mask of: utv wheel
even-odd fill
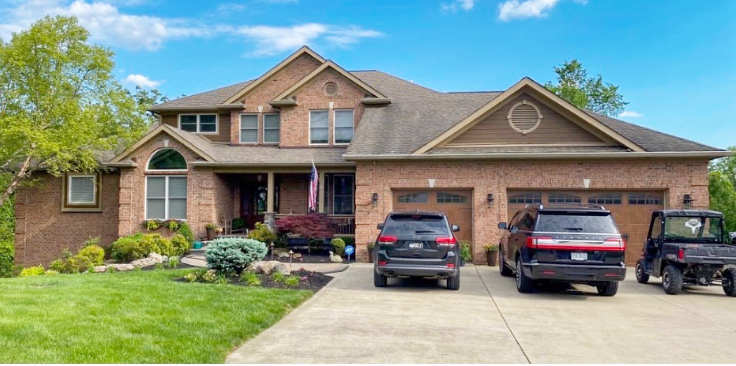
[[[615,281],[616,282],[609,282],[604,284],[600,284],[596,286],[599,295],[604,296],[612,296],[616,295],[619,286],[619,282]]]
[[[388,276],[377,274],[374,269],[374,286],[377,287],[386,287],[387,285],[387,277]]]
[[[736,297],[736,269],[730,268],[724,272],[722,281],[723,289],[726,295],[732,297]]]
[[[459,272],[456,276],[448,277],[446,281],[447,281],[447,288],[450,290],[458,290],[460,287],[460,276]]]
[[[523,271],[521,259],[517,257],[516,262],[516,285],[518,292],[523,293],[530,293],[534,291],[535,287],[533,280],[526,276]]]
[[[646,272],[645,268],[644,261],[643,259],[640,259],[636,264],[635,270],[636,274],[636,278],[639,283],[644,284],[648,283],[650,277]]]
[[[683,277],[682,273],[680,269],[672,265],[667,265],[663,271],[662,280],[662,284],[664,291],[668,294],[675,295],[681,292],[683,285]]]
[[[505,277],[509,277],[513,276],[513,271],[509,268],[506,265],[504,258],[503,252],[499,250],[499,269],[501,276]]]

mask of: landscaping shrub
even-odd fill
[[[168,268],[175,268],[179,266],[180,261],[178,258],[174,257],[171,257],[167,259],[169,260],[164,265]]]
[[[184,279],[188,282],[196,282],[198,279],[197,275],[194,273],[190,273],[186,275],[185,274]]]
[[[344,242],[346,246],[351,245],[354,247],[355,247],[355,238],[353,237],[339,237],[340,240],[341,238]]]
[[[140,244],[144,252],[143,256],[141,258],[148,256],[148,254],[153,253],[170,256],[174,251],[172,243],[169,239],[164,238],[161,234],[144,234],[140,243]]]
[[[139,244],[144,234],[137,233],[135,234],[126,236],[120,238],[113,243],[111,247],[111,257],[118,261],[131,261],[135,259],[138,259],[147,254],[143,254],[142,249]]]
[[[44,275],[48,276],[53,275],[58,275],[60,272],[53,270],[49,269],[44,272]]]
[[[217,238],[207,248],[205,255],[209,268],[213,269],[223,274],[240,273],[252,263],[261,260],[266,255],[268,250],[266,244],[257,240],[237,238]]]
[[[121,237],[111,245],[111,255],[115,260],[127,262],[147,257],[151,253],[155,253],[168,256],[185,254],[180,252],[182,247],[188,247],[180,235],[174,237],[177,241],[176,248],[171,240],[165,238],[159,234],[145,234],[135,233],[137,234]]]
[[[286,280],[287,276],[280,272],[274,272],[271,274],[271,278],[274,282],[283,284]]]
[[[180,234],[178,234],[170,239],[173,248],[172,255],[177,256],[181,256],[185,254],[188,250],[190,248],[190,244],[186,238],[186,237]]]
[[[239,281],[240,282],[247,285],[248,286],[260,286],[261,282],[259,276],[255,273],[248,271],[243,271],[240,276]]]
[[[284,234],[295,234],[303,237],[315,239],[323,239],[332,237],[334,230],[334,223],[324,214],[309,214],[305,215],[289,215],[281,219],[276,223],[279,233]]]
[[[283,284],[289,287],[298,287],[299,285],[299,277],[295,276],[285,276],[287,277],[283,280]]]
[[[60,259],[55,259],[49,266],[49,270],[58,271],[56,272],[63,273],[65,269],[65,265],[63,261]]]
[[[104,259],[105,253],[103,248],[95,244],[83,247],[74,258],[76,261],[87,264],[87,267],[99,266],[104,263]]]
[[[13,245],[11,241],[0,241],[0,277],[11,277],[13,273],[14,253],[14,249]]]
[[[247,236],[249,239],[253,239],[267,244],[275,241],[277,238],[276,234],[265,224],[261,223],[255,223],[255,228],[249,232]]]
[[[45,271],[44,267],[41,265],[37,265],[39,266],[28,267],[23,269],[20,274],[19,276],[21,277],[25,277],[36,276],[44,275]]]
[[[466,262],[472,262],[473,256],[472,258],[471,244],[469,241],[465,240],[461,240],[460,242],[459,240],[460,249],[460,253],[461,259],[465,261]]]
[[[335,254],[341,257],[344,253],[344,249],[345,251],[346,244],[344,240],[340,238],[333,238],[330,243],[332,247]]]
[[[187,248],[187,250],[192,247],[195,241],[195,237],[189,226],[186,222],[182,222],[179,229],[178,233],[186,238],[186,239],[189,244]]]

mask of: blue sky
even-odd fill
[[[184,1],[144,0],[0,0],[0,37],[7,39],[11,32],[21,30],[45,14],[77,15],[92,34],[92,40],[116,51],[117,74],[124,85],[155,87],[171,98],[195,93],[257,77],[304,43],[349,70],[378,69],[440,91],[503,90],[526,75],[542,83],[554,79],[553,67],[573,58],[579,59],[591,75],[602,74],[605,80],[618,85],[629,105],[621,119],[718,147],[736,146],[736,1],[534,0],[314,1],[310,0]]]

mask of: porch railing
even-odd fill
[[[355,236],[355,215],[327,215],[328,218],[333,222],[334,234],[335,237],[344,236]],[[280,219],[286,217],[298,214],[275,214],[274,216],[276,223]]]

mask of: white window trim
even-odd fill
[[[328,134],[329,135],[329,123],[330,125],[329,116],[329,109],[315,109],[313,110],[309,110],[309,116],[308,137],[308,141],[310,146],[329,146],[330,144],[330,139],[328,135],[327,143],[312,143],[311,138],[311,116],[312,112],[323,112],[321,111],[327,112],[328,120],[328,124],[327,128]]]
[[[183,156],[179,151],[170,147],[166,147],[158,149],[151,154],[148,159],[145,166],[145,172],[160,172],[164,173],[171,172],[187,172],[188,170],[188,163],[184,157],[184,159],[187,166],[187,168],[183,169],[152,169],[154,170],[149,169],[150,162],[153,157],[159,152],[163,150],[173,150]]]
[[[345,143],[338,143],[336,140],[336,127],[337,129],[336,122],[336,112],[341,111],[351,111],[353,114],[352,124],[353,132],[353,138],[355,134],[355,110],[353,109],[334,109],[333,112],[333,127],[332,136],[333,144],[337,146],[348,146],[352,142],[352,138],[351,137],[351,142]]]
[[[178,177],[187,178],[187,193],[186,202],[188,206],[189,201],[189,189],[188,185],[189,181],[187,176],[181,175],[147,175],[144,184],[144,216],[145,220],[169,220],[169,199],[170,201],[169,192],[169,178],[174,177],[174,178]],[[148,190],[147,192],[148,179],[153,177],[154,178],[165,178],[165,182],[164,203],[164,218],[149,218],[148,215]],[[176,220],[185,221],[186,223],[186,218],[184,219],[174,219]],[[187,216],[189,213],[188,207],[187,208]]]
[[[196,132],[190,132],[205,135],[219,135],[219,114],[215,113],[187,113],[185,114],[178,114],[178,128],[181,129],[181,116],[197,116],[196,127]],[[215,132],[200,132],[200,115],[215,115],[215,125],[216,129]],[[186,131],[189,132],[191,131]]]
[[[239,115],[239,119],[238,138],[239,144],[248,145],[256,145],[259,143],[258,139],[261,122],[260,124],[260,118],[258,113],[242,113]],[[242,141],[242,116],[256,116],[256,141],[252,142],[246,142]]]
[[[280,113],[265,113],[264,112],[263,117],[262,139],[264,145],[278,145],[280,144],[280,140],[281,122]],[[266,116],[268,116],[269,115],[275,115],[279,116],[279,141],[275,142],[267,142],[265,137],[266,125]],[[268,130],[272,130],[274,129],[270,129]]]
[[[66,204],[69,206],[83,206],[96,205],[98,204],[97,199],[97,175],[89,174],[68,174],[67,177],[67,200]],[[77,201],[72,201],[72,178],[81,178],[92,178],[93,182],[93,198],[91,202]]]
[[[332,209],[333,215],[335,212],[335,195],[336,197],[335,190],[335,177],[344,177],[348,176],[353,178],[352,197],[352,205],[351,214],[334,214],[337,215],[355,215],[356,211],[355,203],[356,189],[356,183],[355,174],[333,174],[331,179],[332,189]],[[345,195],[340,195],[343,196]]]

